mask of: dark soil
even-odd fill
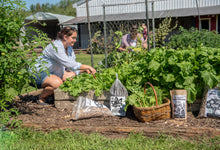
[[[176,136],[188,137],[197,136],[204,134],[209,137],[218,136],[220,135],[220,119],[208,118],[202,118],[200,119],[196,118],[196,113],[188,112],[186,121],[175,119],[157,120],[143,123],[137,120],[133,112],[132,107],[129,108],[125,117],[112,116],[110,117],[101,117],[85,119],[74,121],[71,117],[71,110],[62,109],[57,109],[54,105],[52,96],[47,99],[50,105],[46,106],[38,105],[36,102],[39,96],[26,96],[14,102],[14,107],[18,108],[21,113],[18,118],[23,121],[25,127],[32,127],[40,128],[40,130],[63,129],[70,128],[74,130],[78,130],[85,133],[98,132],[106,136],[114,138],[122,138],[127,136],[131,131],[136,132],[142,133],[147,136],[153,136],[158,135],[158,131],[159,132]]]

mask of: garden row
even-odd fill
[[[156,104],[152,101],[153,92],[149,92],[145,95],[143,91],[145,83],[148,82],[152,83],[157,91],[159,104],[163,103],[161,98],[166,97],[170,98],[169,90],[178,89],[183,89],[187,90],[187,103],[193,103],[197,99],[201,99],[205,85],[213,89],[218,83],[220,78],[219,77],[220,70],[218,66],[220,65],[220,48],[201,47],[195,48],[188,48],[183,50],[177,49],[160,48],[152,49],[148,52],[119,53],[115,52],[111,53],[108,57],[111,68],[106,69],[101,66],[97,67],[96,80],[91,74],[82,74],[70,81],[65,82],[60,88],[64,91],[69,92],[73,96],[79,96],[79,94],[85,91],[95,90],[95,95],[97,96],[101,95],[104,90],[109,91],[116,78],[115,77],[117,72],[119,79],[126,88],[129,94],[127,100],[127,106],[130,105],[140,106],[136,99],[148,99],[148,103],[146,106],[150,107]]]

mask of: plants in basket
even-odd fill
[[[130,105],[134,106],[133,107],[134,113],[137,119],[143,122],[151,121],[156,120],[168,118],[172,117],[171,116],[170,100],[167,98],[165,96],[163,91],[157,87],[152,87],[154,86],[150,83],[148,81],[145,85],[144,90],[144,92],[140,92],[140,91],[135,92],[127,98],[125,110],[127,110],[127,107]],[[150,87],[146,89],[147,84],[148,85],[150,85]]]

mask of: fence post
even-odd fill
[[[153,46],[155,49],[155,26],[154,13],[154,1],[152,1],[152,21],[153,35]],[[148,36],[149,36],[149,35],[148,34]]]
[[[196,0],[196,5],[198,13],[199,23],[199,32],[201,29],[201,24],[200,15],[198,3],[198,0]]]
[[[91,37],[91,32],[90,25],[89,12],[88,0],[86,0],[87,16],[88,25],[89,35],[90,46],[91,56],[91,66],[94,67],[93,58],[92,44]]]
[[[105,8],[105,4],[103,4],[103,12],[104,26],[104,42],[105,56],[105,68],[107,68],[107,44],[106,41],[107,43],[106,39],[107,41],[106,36],[106,21]]]
[[[149,38],[149,25],[148,14],[148,2],[149,1],[145,0],[146,12],[146,20],[147,30],[147,34]],[[150,50],[150,42],[148,37],[147,39],[148,51]]]

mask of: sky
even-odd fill
[[[26,6],[29,10],[31,5],[32,4],[36,5],[37,3],[42,4],[48,3],[51,4],[56,4],[60,2],[60,0],[22,0],[22,1],[26,2]]]

